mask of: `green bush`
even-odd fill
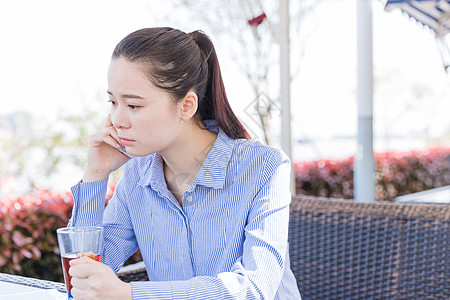
[[[379,153],[375,154],[376,168],[376,197],[378,201],[393,201],[395,197],[421,191],[446,185],[450,185],[450,148],[434,148],[426,150],[403,152],[393,152]],[[294,164],[296,180],[296,192],[298,194],[349,199],[353,199],[353,157],[339,160],[321,160],[310,162],[298,162]]]

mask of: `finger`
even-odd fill
[[[74,287],[73,287],[71,291],[71,294],[73,298],[73,300],[79,300],[88,299],[85,296],[86,292],[84,290]]]
[[[122,148],[122,145],[118,142],[111,136],[106,136],[103,140],[105,143],[117,149]]]
[[[89,278],[83,278],[73,277],[72,276],[71,281],[72,286],[78,289],[85,290],[89,288]]]
[[[81,257],[81,258],[70,261],[70,266],[69,273],[72,277],[83,278],[87,278],[93,274],[94,274],[98,268],[99,267],[95,265],[100,263],[87,257]]]
[[[111,136],[120,147],[123,147],[123,145],[121,145],[119,136],[117,131],[115,127],[113,126],[107,126],[109,127],[105,128],[100,132],[99,133],[99,137],[103,138],[103,139],[108,136]]]
[[[72,266],[69,270],[69,275],[72,276],[72,283],[74,279],[74,278],[78,278],[83,279],[83,278],[87,278],[92,274],[85,268],[83,268],[83,265],[74,265],[76,266]]]
[[[122,146],[119,141],[115,139],[112,135],[113,134],[112,130],[108,129],[103,129],[102,131],[90,137],[89,143],[95,147],[101,146],[105,143],[115,148],[121,148]],[[114,134],[117,135],[117,134],[118,133]],[[118,135],[117,138],[118,140]]]
[[[81,256],[81,257],[74,259],[69,262],[70,266],[73,266],[81,264],[87,263],[87,264],[93,261],[92,259],[86,256]]]
[[[109,129],[108,127],[108,132],[116,141],[117,142],[121,145],[120,140],[117,130],[116,131],[115,127],[110,127]]]
[[[105,127],[112,126],[113,126],[113,124],[111,118],[111,114],[109,113],[106,119],[105,123]]]

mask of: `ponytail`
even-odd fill
[[[231,138],[242,138],[249,139],[250,137],[244,127],[233,112],[228,100],[225,89],[217,56],[212,42],[207,35],[199,31],[195,31],[188,34],[196,43],[206,57],[207,63],[208,76],[206,88],[204,96],[202,100],[199,99],[199,113],[202,120],[215,120],[220,128]]]

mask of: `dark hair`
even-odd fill
[[[251,138],[232,110],[227,98],[215,49],[209,37],[200,31],[196,31],[187,34],[179,30],[167,27],[156,27],[140,29],[126,36],[115,48],[112,55],[112,59],[122,57],[132,62],[141,63],[150,81],[157,87],[166,90],[174,101],[180,101],[191,89],[197,94],[199,103],[196,117],[200,120],[215,120],[220,128],[231,138]]]

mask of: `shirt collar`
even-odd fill
[[[150,155],[150,162],[146,164],[140,165],[140,172],[141,177],[138,184],[142,186],[146,186],[150,185],[154,190],[158,190],[162,185],[166,185],[164,177],[163,168],[163,160],[162,156],[158,153],[153,153],[155,154]]]
[[[208,120],[204,122],[207,128],[212,131],[218,133],[216,140],[213,146],[209,152],[199,172],[191,185],[187,189],[188,192],[192,192],[195,188],[196,185],[200,185],[219,189],[223,187],[225,182],[227,168],[233,151],[234,139],[228,137],[219,127],[215,121]],[[160,190],[160,186],[166,186],[163,170],[163,157],[158,153],[154,153],[151,157],[150,165],[146,164],[140,166],[141,179],[138,184],[144,186],[150,185],[155,190]]]
[[[188,189],[188,191],[195,188],[195,185],[201,185],[219,189],[223,187],[225,182],[227,169],[233,150],[234,144],[234,140],[230,138],[219,128],[218,131],[218,135],[214,144],[207,156],[196,178]]]

